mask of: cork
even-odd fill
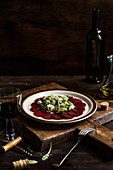
[[[109,108],[109,103],[107,102],[102,102],[100,103],[101,107],[101,110],[108,110]]]
[[[21,159],[17,161],[12,162],[13,164],[13,170],[18,170],[22,169],[27,168],[29,164],[29,160],[27,158],[23,160],[21,160]]]

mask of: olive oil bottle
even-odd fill
[[[103,99],[113,99],[113,84],[112,69],[113,59],[113,55],[109,55],[111,56],[107,56],[108,61],[109,65],[109,71],[107,77],[105,81],[102,85],[99,90],[99,92],[98,96]]]
[[[86,40],[86,79],[88,82],[95,83],[101,83],[103,81],[104,69],[105,50],[105,38],[103,33],[101,29],[100,28],[100,10],[98,9],[93,9],[92,16],[92,29],[87,33]]]

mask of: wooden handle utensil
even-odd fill
[[[11,141],[5,145],[0,148],[1,151],[4,152],[5,152],[10,149],[14,146],[18,144],[18,143],[22,141],[22,138],[21,137],[17,137],[17,138]]]

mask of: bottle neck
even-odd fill
[[[92,29],[97,30],[101,29],[100,28],[100,10],[98,9],[94,9],[92,15]]]

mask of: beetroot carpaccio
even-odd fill
[[[85,110],[85,108],[86,104],[79,99],[75,98],[71,96],[66,95],[62,96],[58,96],[50,95],[51,96],[46,96],[39,98],[36,99],[31,105],[30,112],[31,110],[36,117],[41,117],[45,119],[53,119],[57,120],[66,119],[71,119],[78,116],[82,115]]]

